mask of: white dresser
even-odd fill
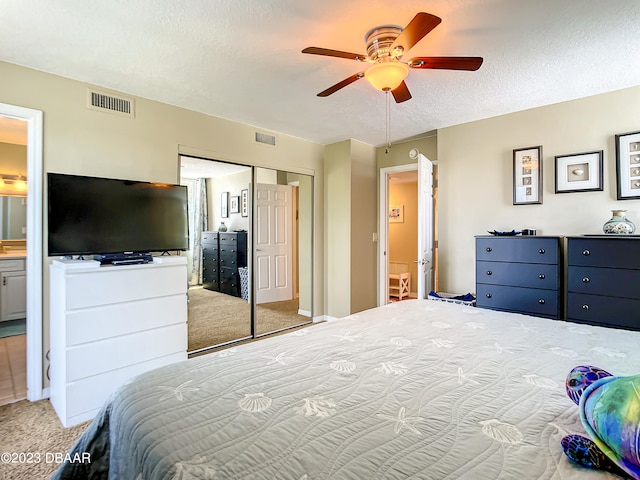
[[[128,380],[143,372],[187,358],[187,277],[186,256],[155,257],[153,263],[137,265],[100,266],[98,261],[54,260],[50,267],[50,399],[63,425],[68,427],[93,418],[113,391]]]

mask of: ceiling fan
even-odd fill
[[[349,77],[321,92],[316,96],[325,97],[364,77],[377,89],[386,92],[391,92],[396,102],[400,103],[410,99],[411,95],[405,81],[410,69],[433,69],[466,70],[475,71],[480,67],[483,61],[482,57],[413,57],[406,63],[401,61],[402,56],[431,31],[442,22],[441,18],[425,12],[419,12],[405,28],[395,25],[382,25],[369,30],[365,36],[365,40],[367,47],[367,55],[358,54],[347,52],[316,47],[305,48],[301,53],[335,57],[371,63],[370,67]]]

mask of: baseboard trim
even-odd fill
[[[321,315],[313,318],[313,322],[315,323],[320,322],[330,322],[338,320],[340,318],[327,315]]]

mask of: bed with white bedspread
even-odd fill
[[[584,434],[576,405],[566,396],[564,383],[567,373],[578,364],[597,365],[616,375],[640,374],[640,332],[609,329],[427,300],[408,300],[373,309],[342,319],[228,349],[172,365],[141,375],[120,388],[74,447],[74,451],[91,453],[91,463],[62,465],[54,479],[97,478],[142,480],[231,479],[280,479],[303,480],[338,479],[420,479],[441,480],[526,479],[583,480],[615,478],[612,474],[572,466],[561,451],[560,439],[568,433]]]

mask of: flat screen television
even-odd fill
[[[48,173],[48,256],[58,256],[139,253],[188,250],[188,238],[187,191],[186,186],[52,173]]]

